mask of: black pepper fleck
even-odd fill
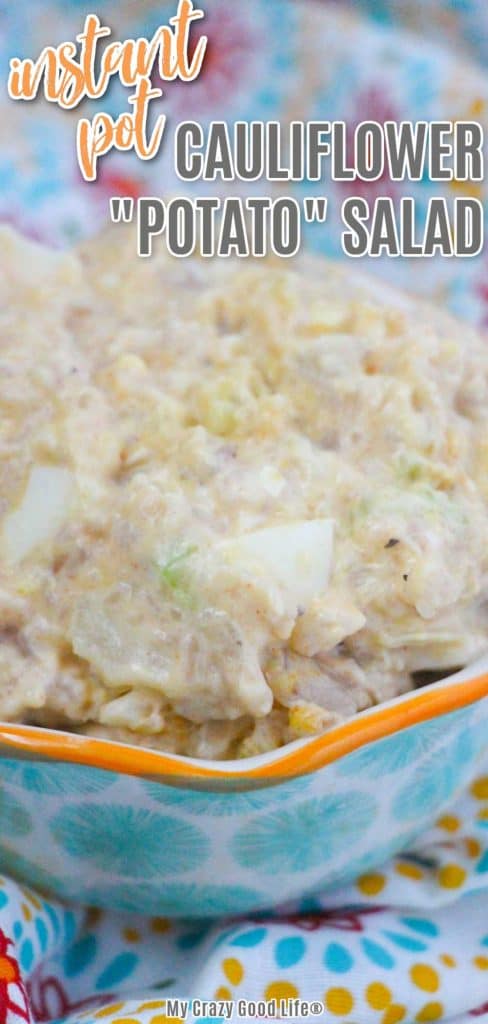
[[[407,582],[409,577],[408,574],[404,574],[403,576],[403,580]]]
[[[395,538],[391,538],[387,543],[385,546],[385,549],[389,549],[394,547],[400,543],[400,540]]]

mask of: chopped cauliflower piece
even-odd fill
[[[119,226],[69,253],[53,253],[0,228],[0,718],[108,737],[198,758],[248,757],[316,733],[410,689],[425,669],[441,674],[471,661],[488,648],[488,346],[484,335],[444,313],[345,266],[302,254],[293,261],[172,259],[161,245],[150,261],[135,259],[133,231]]]
[[[348,637],[358,632],[366,623],[366,617],[352,602],[347,594],[331,588],[324,596],[314,599],[303,615],[299,617],[295,625],[291,639],[291,646],[297,653],[311,657],[331,650]]]
[[[130,728],[136,721],[139,732],[148,736],[163,732],[165,721],[160,699],[154,692],[142,690],[132,690],[115,698],[102,706],[99,713],[99,720],[101,724],[108,727],[123,728]]]

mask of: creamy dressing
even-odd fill
[[[352,271],[308,256],[293,262],[172,260],[161,252],[149,261],[135,260],[132,237],[119,227],[77,251],[57,255],[2,231],[0,274],[0,717],[101,735],[200,757],[248,756],[321,731],[364,708],[410,689],[413,672],[448,669],[472,661],[488,644],[488,351],[485,338],[444,314]]]

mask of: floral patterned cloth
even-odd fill
[[[0,875],[0,1022],[69,1020],[113,1024],[166,1024],[166,998],[301,998],[321,1000],[327,1008],[322,1019],[347,1024],[390,1024],[443,1020],[463,1024],[488,1017],[488,773],[407,852],[332,895],[268,916],[203,924],[144,918],[62,906]],[[203,0],[210,45],[204,74],[193,86],[165,85],[164,109],[174,121],[191,115],[206,123],[214,119],[344,119],[351,125],[362,119],[478,119],[488,127],[488,6],[485,0],[369,0],[355,5],[285,0]],[[81,181],[74,156],[74,115],[41,103],[14,105],[4,95],[0,102],[0,217],[48,244],[67,245],[97,230],[108,217],[108,198],[113,194],[134,196],[175,191],[177,184],[167,150],[148,166],[116,153],[103,161],[98,181],[90,186]],[[174,11],[168,0],[100,0],[97,5],[65,0],[0,0],[0,72],[4,81],[10,55],[35,56],[42,45],[72,38],[93,5],[119,38],[150,33]],[[488,324],[488,278],[485,256],[477,260],[374,260],[366,268],[416,292],[430,295],[476,323]],[[405,187],[386,180],[361,188],[368,196],[414,194],[421,214],[438,188],[427,180]],[[311,227],[306,243],[333,256],[340,255],[338,215],[326,227]],[[113,114],[127,105],[123,90],[114,88],[104,104]],[[331,184],[326,190],[335,211],[347,192],[344,184]],[[462,182],[450,182],[445,193],[451,198],[467,190]],[[470,187],[470,192],[484,198],[485,186]]]
[[[340,1024],[395,1024],[446,1020],[464,1024],[488,1017],[488,773],[477,777],[466,795],[405,853],[330,895],[247,920],[176,921],[63,906],[0,875],[0,1022],[64,1020],[80,1024],[167,1024],[166,999],[235,1000],[307,999],[321,1001],[327,1010],[317,1019]]]
[[[194,31],[205,31],[210,40],[203,72],[194,84],[164,83],[162,104],[170,127],[188,116],[204,123],[221,119],[304,120],[315,119],[346,120],[351,131],[360,120],[477,119],[488,129],[488,76],[483,68],[488,52],[488,5],[485,0],[364,0],[364,4],[318,0],[248,0],[242,4],[225,0],[201,0],[208,17]],[[146,164],[129,154],[112,153],[100,162],[98,181],[88,184],[82,180],[75,157],[75,124],[81,113],[90,115],[90,104],[69,113],[44,102],[18,103],[0,98],[0,217],[16,224],[20,229],[53,245],[65,245],[97,230],[107,219],[110,195],[168,194],[182,191],[172,165],[172,144],[165,138],[158,157]],[[488,323],[488,280],[485,256],[474,259],[377,259],[363,258],[367,270],[450,305],[459,314],[475,322]],[[74,38],[92,6],[85,0],[31,0],[17,5],[13,0],[0,0],[0,74],[6,80],[9,56],[36,56],[43,45]],[[423,226],[430,197],[442,193],[442,186],[425,178],[417,183],[397,183],[385,178],[371,183],[283,184],[283,189],[301,196],[326,193],[330,201],[327,224],[306,225],[305,243],[334,257],[342,256],[340,207],[347,194],[363,194],[372,202],[378,194],[414,196],[417,203],[419,229]],[[149,36],[175,12],[174,0],[98,0],[97,12],[118,38]],[[468,192],[484,199],[487,186],[452,180],[443,191],[449,201]],[[114,115],[127,107],[127,91],[115,83],[102,106]],[[260,195],[271,190],[269,184],[257,184]],[[195,184],[198,194],[213,187]]]

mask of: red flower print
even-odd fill
[[[109,201],[111,197],[116,196],[129,197],[136,202],[140,196],[146,194],[148,190],[143,178],[130,173],[125,173],[120,166],[120,159],[116,156],[113,160],[108,156],[106,164],[103,160],[99,166],[97,180],[89,184],[87,193],[94,214],[105,221],[108,217]]]
[[[347,119],[346,136],[346,151],[347,165],[353,167],[355,162],[354,143],[354,135],[356,127],[363,121],[375,121],[381,125],[388,121],[400,121],[402,116],[385,94],[383,88],[379,85],[370,85],[357,95],[355,107]],[[380,178],[375,181],[364,181],[357,177],[341,184],[342,188],[350,195],[363,197],[371,203],[377,198],[382,196],[394,198],[398,193],[398,182],[392,182],[386,164],[384,170]]]
[[[230,4],[226,0],[222,0],[206,13],[205,19],[194,23],[191,30],[189,53],[191,58],[201,37],[207,35],[208,42],[201,72],[198,78],[192,83],[163,82],[156,71],[152,77],[153,85],[163,91],[164,101],[168,101],[172,113],[178,116],[189,115],[196,117],[214,110],[220,121],[225,113],[223,106],[228,101],[234,104],[238,93],[256,81],[256,57],[262,49],[257,31],[243,9],[244,5]]]
[[[380,913],[383,908],[379,907],[370,907],[358,909],[352,908],[327,910],[306,914],[286,915],[279,918],[260,919],[254,919],[253,923],[265,923],[269,925],[286,923],[304,931],[315,931],[325,928],[335,929],[343,931],[362,932],[364,928],[361,918],[372,914]]]
[[[362,932],[365,930],[361,919],[366,916],[370,916],[381,912],[383,908],[379,907],[369,907],[358,909],[351,908],[332,910],[323,912],[322,917],[323,922],[329,927],[339,930],[357,932]]]
[[[112,170],[101,165],[98,174],[97,183],[106,196],[110,197],[115,196],[120,196],[129,197],[136,200],[144,193],[144,184],[139,178]]]
[[[112,994],[104,993],[76,1001],[71,1001],[59,979],[53,976],[42,976],[42,963],[31,977],[28,987],[32,1013],[36,1022],[42,1023],[64,1017],[73,1012],[89,1008],[94,1010],[106,1004],[113,1002],[116,997]],[[2,1018],[0,1024],[4,1024]]]
[[[30,1017],[28,998],[26,990],[20,974],[18,963],[15,957],[9,953],[9,947],[14,944],[4,933],[0,928],[0,1024],[6,1024],[11,1014],[29,1023]]]
[[[481,302],[482,308],[480,322],[480,326],[484,327],[488,327],[488,280],[480,281],[477,287],[477,295]]]

